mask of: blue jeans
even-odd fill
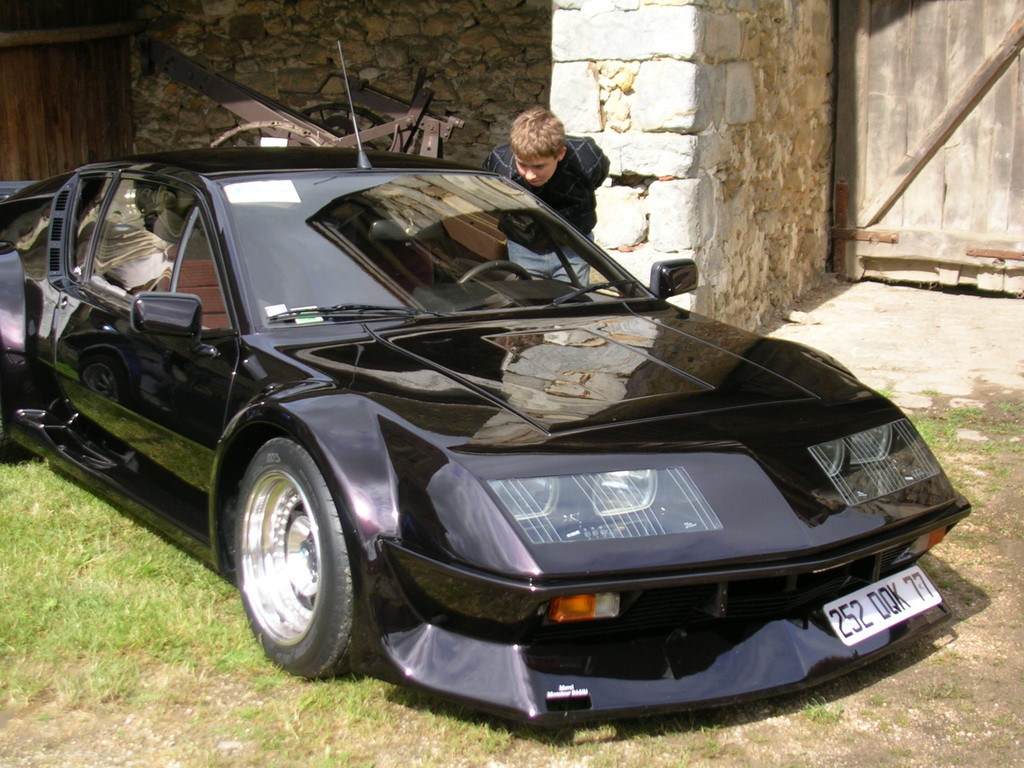
[[[530,272],[538,276],[550,278],[567,282],[572,282],[556,252],[536,253],[510,239],[507,244],[509,260],[524,267]],[[563,252],[580,284],[585,286],[588,282],[590,265],[570,248],[566,247]],[[592,233],[586,236],[592,240]]]

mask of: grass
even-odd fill
[[[1,516],[4,534],[0,548],[0,602],[4,607],[4,620],[0,625],[1,697],[23,704],[42,698],[74,705],[83,702],[137,702],[153,694],[152,666],[159,665],[165,678],[193,675],[200,668],[229,672],[262,667],[262,658],[248,637],[234,588],[201,564],[52,471],[40,461],[0,466]],[[41,671],[60,668],[59,678]]]
[[[825,725],[829,726],[837,724],[842,717],[843,711],[843,707],[841,703],[830,704],[822,698],[814,698],[805,705],[802,713],[809,721],[818,725]]]
[[[929,414],[918,414],[913,417],[914,424],[922,436],[938,455],[946,472],[955,485],[972,500],[977,511],[984,511],[987,500],[1014,487],[1009,458],[1024,456],[1024,403],[1002,402],[987,408],[952,408]],[[979,440],[964,439],[965,430],[976,433],[985,439]]]

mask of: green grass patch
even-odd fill
[[[0,661],[6,669],[0,680],[0,697],[25,702],[42,696],[68,702],[135,700],[151,696],[154,680],[147,669],[157,663],[187,677],[200,668],[233,671],[266,666],[248,633],[234,587],[193,558],[51,470],[40,460],[0,466],[0,516],[5,534],[0,540],[0,599],[6,618],[0,625]],[[40,673],[47,669],[60,669],[60,676]]]
[[[808,702],[804,707],[802,711],[803,716],[813,723],[820,725],[834,725],[839,722],[842,717],[843,711],[843,707],[841,703],[830,704],[823,699],[819,698],[815,698]]]

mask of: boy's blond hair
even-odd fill
[[[558,156],[565,145],[565,133],[563,124],[551,111],[539,106],[535,106],[523,111],[513,122],[510,134],[510,146],[515,157],[521,159],[553,158]]]

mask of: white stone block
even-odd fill
[[[691,60],[699,54],[702,38],[701,11],[693,6],[673,7],[641,6],[636,10],[602,10],[598,12],[579,11],[558,9],[554,12],[552,22],[552,56],[554,62],[618,60],[644,60],[660,56]]]
[[[694,249],[701,243],[702,229],[702,217],[701,184],[699,179],[681,179],[683,180],[657,181],[652,183],[648,191],[649,239],[652,246],[660,251],[671,253]]]
[[[646,131],[659,132],[698,133],[708,125],[711,106],[705,76],[701,66],[692,62],[667,59],[658,59],[642,63],[634,87],[634,96],[631,113],[634,124]]]
[[[645,208],[640,196],[639,190],[629,187],[601,187],[596,191],[598,220],[594,232],[597,243],[607,249],[629,248],[640,244],[645,240],[647,233],[647,220]]]
[[[621,134],[605,132],[594,136],[610,160],[612,176],[635,175],[659,178],[666,177],[687,178],[695,174],[698,158],[698,140],[697,136],[668,133],[649,133],[633,132]]]
[[[550,103],[551,109],[562,121],[568,134],[574,134],[600,131],[603,127],[601,114],[600,89],[596,65],[588,62],[555,63],[552,72]]]

